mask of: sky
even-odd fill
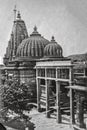
[[[22,19],[24,20],[27,28],[28,34],[31,34],[33,30],[33,27],[36,25],[38,29],[38,32],[43,36],[49,40],[51,40],[51,37],[54,36],[56,41],[62,46],[63,50],[63,55],[66,56],[73,54],[83,53],[87,53],[87,0],[0,0],[0,59],[4,56],[8,42],[12,29],[14,17],[14,13],[13,12],[15,4],[16,4],[18,10],[20,11]],[[2,60],[0,60],[0,62],[2,62]]]

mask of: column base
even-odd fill
[[[46,114],[47,119],[48,118],[50,118],[50,113],[48,111]]]
[[[37,110],[39,112],[41,112],[41,107],[38,107]]]
[[[57,123],[61,123],[61,119],[57,119]]]

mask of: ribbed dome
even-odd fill
[[[62,58],[63,57],[62,54],[63,53],[62,48],[55,40],[53,35],[52,37],[52,39],[50,43],[51,44],[46,45],[46,47],[44,49],[44,56],[47,57],[57,57]]]
[[[35,58],[39,58],[43,57],[44,53],[44,48],[49,42],[49,41],[42,37],[41,34],[40,35],[37,31],[37,27],[35,25],[33,33],[30,35],[30,37],[22,41],[22,42],[19,46],[17,50],[17,57],[28,57],[26,58],[30,57]]]

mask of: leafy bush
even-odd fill
[[[29,109],[31,108],[27,107],[27,103],[31,102],[34,96],[35,99],[36,95],[36,90],[32,89],[33,88],[37,89],[36,88],[35,83],[30,82],[29,84],[21,83],[21,84],[16,80],[8,80],[4,86],[4,90],[2,96],[3,96],[3,100],[2,98],[4,105],[4,107],[6,107],[11,110],[17,113],[22,113],[24,109],[25,110],[31,110]]]

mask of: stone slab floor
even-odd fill
[[[32,117],[31,121],[34,123],[36,128],[34,129],[37,130],[72,130],[74,129],[70,127],[69,122],[68,122],[65,120],[63,120],[61,124],[58,124],[56,121],[56,117],[46,118],[46,114],[44,113],[40,113],[36,111],[38,110],[34,109],[29,113],[30,117]]]
[[[36,107],[34,110],[34,108],[28,113],[29,112],[25,112],[27,116],[28,114],[30,118],[31,116],[31,120],[30,121],[35,124],[35,130],[73,130],[75,129],[71,128],[69,123],[65,118],[63,119],[61,124],[58,124],[56,121],[56,117],[55,116],[51,116],[51,118],[46,118],[46,113],[45,112],[39,113],[36,109]],[[7,127],[7,130],[16,130],[14,129]]]

